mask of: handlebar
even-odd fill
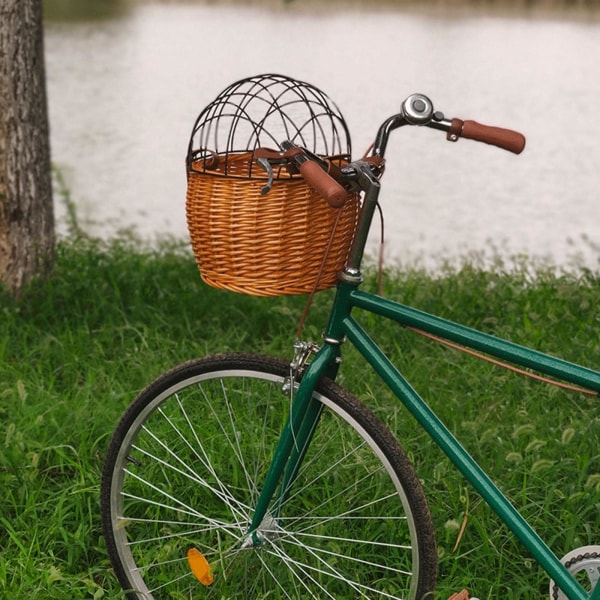
[[[473,120],[446,119],[442,113],[434,110],[431,100],[423,94],[412,94],[402,104],[401,112],[387,119],[380,127],[377,133],[370,157],[350,164],[347,168],[342,168],[335,178],[329,173],[327,163],[319,157],[304,149],[287,142],[281,144],[282,151],[275,162],[287,162],[292,164],[301,174],[309,185],[314,189],[333,207],[340,208],[348,198],[347,185],[360,185],[359,171],[366,168],[380,175],[389,136],[394,129],[407,125],[425,126],[429,128],[446,132],[447,140],[454,142],[464,138],[489,144],[519,155],[524,150],[526,139],[521,133],[508,129],[481,124]],[[268,191],[272,182],[272,170],[269,160],[263,157],[257,161],[269,174],[269,182],[263,189],[263,194]]]
[[[525,137],[520,133],[513,130],[481,124],[472,120],[446,119],[442,113],[434,110],[431,100],[423,94],[413,94],[403,102],[401,112],[386,120],[379,129],[374,146],[373,153],[382,157],[384,156],[388,138],[392,130],[405,125],[420,125],[446,132],[448,141],[456,142],[462,137],[476,141],[483,142],[517,154],[522,152],[526,143]]]

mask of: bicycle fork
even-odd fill
[[[255,548],[261,546],[265,539],[277,537],[277,521],[278,516],[301,465],[321,415],[323,406],[313,395],[316,385],[323,375],[337,369],[337,358],[340,352],[335,346],[325,345],[317,353],[306,369],[299,385],[296,390],[293,373],[286,385],[290,386],[289,392],[292,399],[288,417],[274,452],[272,461],[263,486],[257,501],[248,532],[242,545],[243,549]]]

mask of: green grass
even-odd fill
[[[103,455],[119,416],[138,391],[166,368],[190,358],[217,351],[244,350],[288,356],[305,298],[256,299],[209,288],[200,282],[197,269],[184,244],[165,243],[155,250],[128,236],[105,242],[82,237],[59,243],[58,262],[51,281],[34,283],[17,304],[6,295],[0,296],[0,488],[2,492],[0,542],[4,558],[0,563],[0,598],[122,598],[110,570],[99,527],[98,494]],[[409,332],[365,317],[362,321],[449,425],[559,554],[584,544],[600,543],[600,420],[596,399],[547,387],[425,340]],[[418,269],[388,270],[383,287],[386,296],[588,366],[598,367],[600,282],[599,272],[581,269],[566,275],[522,260],[515,265],[483,269],[473,260],[458,268],[443,268],[434,276]],[[547,580],[479,500],[370,373],[362,370],[355,352],[347,350],[340,380],[375,408],[394,429],[416,464],[434,514],[440,553],[440,599],[466,586],[480,598],[547,598]],[[304,331],[307,337],[319,339],[331,293],[319,294]],[[371,276],[366,286],[375,287]]]

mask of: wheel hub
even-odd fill
[[[280,537],[282,530],[276,518],[269,514],[266,514],[259,527],[254,531],[247,535],[241,546],[241,549],[257,548],[263,545],[267,541],[274,541]]]

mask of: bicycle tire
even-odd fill
[[[219,599],[332,598],[424,598],[434,591],[437,557],[432,521],[422,488],[407,456],[384,424],[356,398],[329,379],[321,382],[313,394],[325,407],[311,444],[285,503],[267,526],[266,541],[257,549],[241,549],[258,492],[287,412],[289,397],[282,393],[282,384],[289,372],[289,364],[273,358],[247,354],[224,354],[194,360],[174,368],[144,389],[125,412],[110,442],[103,472],[101,491],[101,515],[107,550],[117,577],[130,599],[186,598]],[[194,575],[187,553],[192,547],[198,550],[211,567],[212,585]]]

